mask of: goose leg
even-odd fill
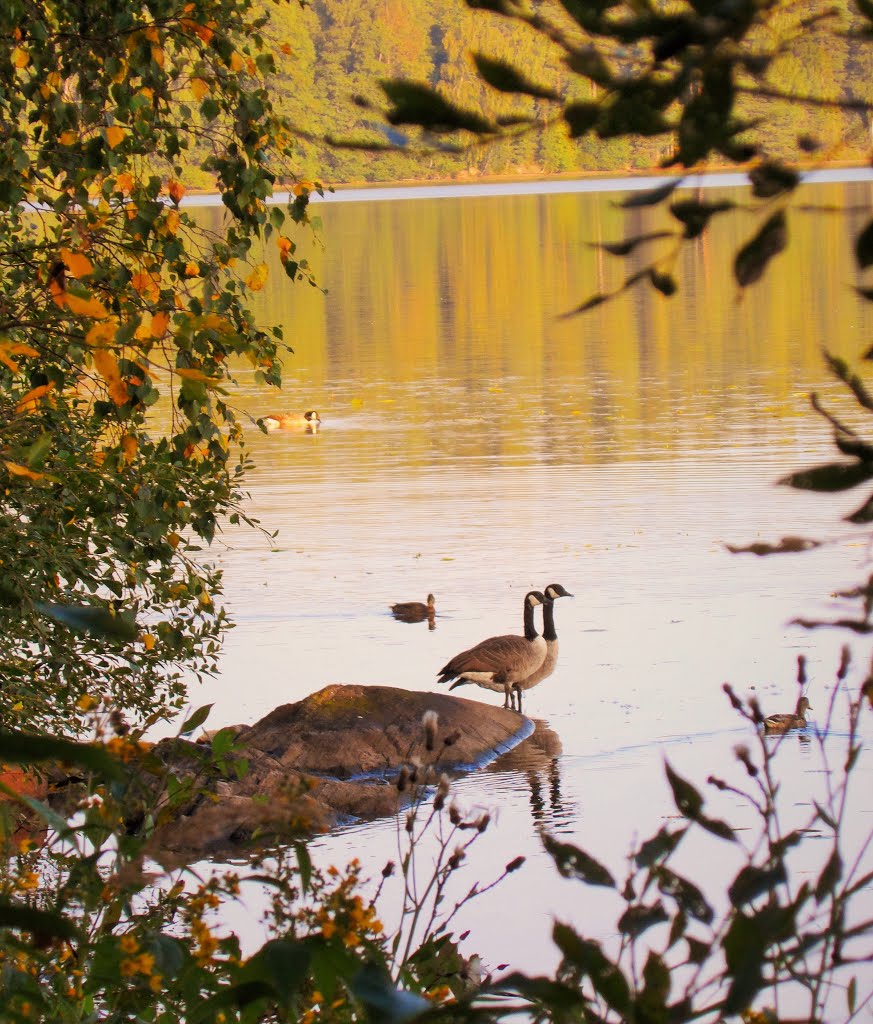
[[[522,712],[522,691],[520,686],[516,684],[514,688],[517,706],[516,709],[520,715]]]

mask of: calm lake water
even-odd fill
[[[239,405],[252,416],[317,408],[324,421],[319,434],[250,432],[252,509],[275,542],[252,530],[228,530],[215,549],[225,572],[226,602],[238,626],[228,638],[220,678],[192,693],[192,704],[215,701],[211,726],[254,721],[274,707],[340,681],[434,691],[436,672],[453,654],[492,634],[520,631],[524,592],[558,581],[576,596],[555,605],[561,655],[555,675],[529,693],[525,712],[541,724],[536,740],[454,784],[461,806],[487,808],[495,819],[471,856],[460,886],[491,878],[518,853],[526,865],[453,922],[490,968],[506,962],[536,972],[557,962],[549,931],[556,917],[602,937],[615,933],[616,903],[558,875],[537,836],[541,827],[588,850],[621,877],[630,845],[677,815],[663,771],[664,758],[705,790],[710,812],[751,828],[748,808],[705,787],[710,772],[743,783],[732,750],[751,738],[720,690],[727,680],[743,695],[756,692],[768,712],[793,709],[797,655],[808,657],[813,718],[823,721],[843,642],[851,641],[856,688],[870,663],[870,643],[834,630],[808,631],[791,619],[848,616],[850,604],[832,595],[865,579],[870,571],[869,536],[840,520],[866,496],[861,491],[821,497],[775,485],[786,472],[834,458],[830,430],[808,405],[816,389],[847,417],[854,411],[825,373],[821,348],[855,360],[873,341],[873,307],[856,297],[851,239],[873,208],[873,183],[810,185],[796,196],[790,218],[791,245],[758,285],[740,297],[731,283],[732,253],[756,230],[753,215],[740,210],[668,261],[681,287],[672,300],[640,287],[578,318],[560,317],[594,293],[614,289],[633,266],[590,245],[672,226],[663,211],[619,209],[616,193],[493,195],[318,203],[320,244],[302,243],[327,294],[282,279],[263,295],[261,314],[284,327],[296,353],[286,363],[286,393],[267,396],[241,371]],[[828,777],[817,742],[793,735],[780,748],[785,827],[805,822]],[[318,862],[342,864],[357,855],[373,879],[398,851],[393,820],[347,827],[313,844]],[[739,862],[728,844],[707,836],[683,848],[676,868],[722,892]],[[788,534],[827,540],[815,551],[762,558],[729,552],[725,546],[775,541]],[[436,595],[435,629],[393,621],[387,606],[396,601],[424,599]],[[851,840],[858,843],[873,825],[873,787],[860,786],[852,805]],[[837,721],[823,747],[839,767],[844,757],[844,707],[839,701]],[[809,842],[798,855],[800,877],[815,877],[825,844]],[[457,693],[494,704],[500,696],[470,687]],[[743,202],[744,191],[729,187],[722,194]],[[808,205],[864,212],[813,212]],[[384,922],[393,924],[390,893]]]

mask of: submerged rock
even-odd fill
[[[154,777],[165,785],[168,774],[184,783],[197,779],[189,800],[155,832],[153,850],[159,860],[172,853],[186,858],[227,852],[261,838],[302,836],[322,831],[343,823],[395,813],[403,797],[395,784],[401,766],[416,763],[439,772],[459,772],[479,767],[533,733],[533,723],[509,710],[446,694],[409,691],[391,687],[333,684],[293,704],[280,706],[250,727],[234,727],[234,748],[220,759],[227,770],[220,772],[209,739],[200,744],[173,738],[157,744],[150,754],[165,770]],[[436,728],[427,734],[422,720],[428,711],[437,713]]]

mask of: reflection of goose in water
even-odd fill
[[[315,433],[322,422],[318,412],[314,410],[310,410],[303,413],[278,413],[262,417],[262,422],[268,431],[280,429],[289,430],[299,429]]]
[[[535,732],[511,750],[503,754],[486,767],[487,772],[504,777],[516,789],[521,790],[522,784],[527,791],[534,825],[539,829],[546,828],[551,831],[558,831],[573,818],[574,810],[572,806],[566,806],[561,791],[560,757],[562,750],[560,738],[544,721],[534,719]]]
[[[807,725],[805,716],[807,711],[812,709],[807,696],[802,696],[798,699],[794,714],[785,713],[775,714],[764,719],[764,730],[769,733],[780,733],[795,729],[804,729]]]
[[[391,610],[395,619],[407,623],[418,623],[427,620],[432,631],[435,627],[435,597],[430,592],[427,596],[427,603],[417,602],[404,602],[391,605]]]
[[[530,689],[551,675],[557,664],[559,649],[558,639],[554,622],[554,601],[560,597],[574,597],[561,584],[551,584],[544,589],[543,617],[544,621],[543,638],[546,642],[547,650],[546,657],[538,669],[527,678],[513,685],[514,705],[520,713],[522,709],[522,692]]]
[[[502,635],[489,638],[453,657],[438,673],[438,681],[442,683],[454,681],[450,689],[470,683],[504,694],[504,707],[508,708],[514,705],[512,686],[517,682],[523,681],[537,671],[547,655],[547,643],[537,632],[534,623],[534,608],[544,603],[544,595],[538,591],[530,591],[524,597],[524,636],[512,635]]]

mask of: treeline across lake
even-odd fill
[[[317,0],[307,6],[262,2],[270,20],[266,30],[279,70],[272,84],[280,108],[291,117],[298,133],[301,176],[332,183],[375,182],[510,174],[614,172],[658,167],[673,150],[671,133],[640,134],[600,138],[594,131],[572,139],[558,107],[546,100],[500,92],[482,82],[471,54],[511,62],[532,82],[585,103],[603,96],[604,89],[566,67],[562,52],[539,33],[513,19],[470,9],[460,0]],[[812,158],[826,163],[865,161],[871,148],[870,118],[860,103],[873,100],[873,61],[869,41],[859,37],[847,0],[837,0],[825,18],[812,0],[798,5],[809,10],[808,28],[800,32],[797,5],[772,8],[760,30],[760,53],[771,55],[765,75],[732,84],[742,94],[742,115],[766,141],[768,158],[797,155],[799,139]],[[379,82],[400,78],[431,85],[455,105],[474,111],[487,110],[491,118],[533,119],[534,125],[520,124],[501,140],[471,136],[469,146],[440,146],[403,127],[388,127],[380,112],[388,105]],[[607,57],[615,73],[638,72],[646,57],[640,46],[630,43],[608,49]],[[556,0],[532,5],[585,43],[585,36]],[[190,167],[190,184],[207,186],[206,176]],[[789,103],[773,95],[815,98],[815,102]],[[372,144],[375,148],[342,147],[336,143]],[[604,40],[593,40],[602,52]]]

